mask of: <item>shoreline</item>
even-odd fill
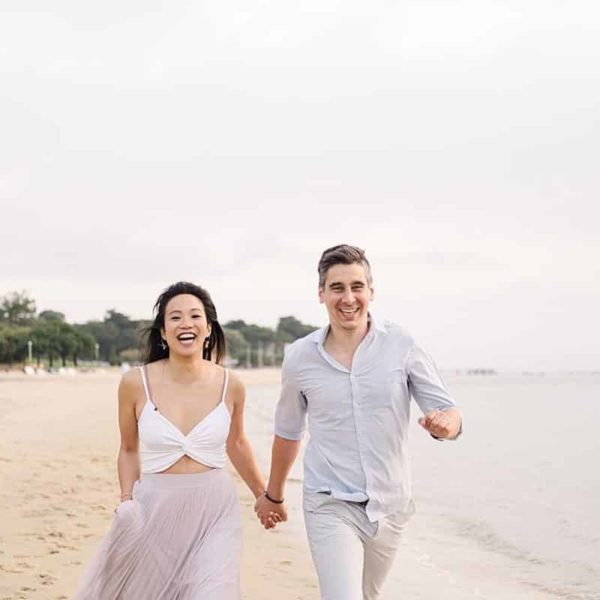
[[[429,600],[442,596],[447,600],[549,600],[567,597],[580,600],[596,598],[595,555],[586,560],[584,552],[595,542],[589,535],[565,551],[563,547],[570,539],[545,535],[558,522],[553,507],[543,505],[555,488],[538,489],[545,479],[530,485],[529,473],[543,473],[545,478],[556,472],[556,465],[546,466],[542,446],[524,471],[521,453],[529,438],[528,419],[512,422],[514,438],[508,446],[489,437],[490,414],[500,423],[514,416],[514,407],[503,401],[506,395],[520,389],[513,378],[505,378],[503,387],[479,377],[451,380],[469,418],[468,436],[458,444],[432,442],[413,422],[409,432],[417,513],[406,529],[383,599]],[[0,600],[67,600],[72,597],[83,571],[108,528],[118,499],[116,464],[118,443],[116,391],[120,375],[118,368],[101,372],[41,377],[0,375],[0,531]],[[303,528],[301,505],[301,458],[293,467],[286,493],[290,520],[271,531],[263,531],[253,512],[254,499],[234,473],[243,513],[244,547],[242,567],[242,600],[318,600],[317,584]],[[261,469],[266,473],[270,458],[273,410],[279,393],[279,369],[237,371],[247,387],[246,428]],[[572,389],[569,381],[561,394],[551,396],[556,382],[538,382],[534,388],[527,380],[527,403],[520,408],[536,415],[551,397],[558,407]],[[585,379],[583,391],[590,399],[571,420],[573,431],[581,431],[580,416],[585,415],[591,433],[598,384]],[[580,510],[562,515],[571,518],[569,531],[576,533],[579,515],[596,524],[593,497],[569,496]],[[487,480],[491,472],[499,480],[524,475],[511,485],[491,490]],[[565,428],[565,415],[543,439],[549,445]],[[592,435],[585,435],[579,448],[596,448]],[[513,491],[535,495],[529,503],[523,496],[514,503]],[[576,476],[564,481],[581,482],[587,480]],[[581,564],[573,563],[577,551]],[[527,446],[530,455],[537,449]]]

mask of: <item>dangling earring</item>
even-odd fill
[[[204,343],[204,348],[207,349],[209,348],[210,336],[209,336],[205,338]]]
[[[161,340],[160,345],[163,351],[167,349],[167,343],[166,345],[165,340],[161,338]]]

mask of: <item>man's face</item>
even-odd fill
[[[352,330],[365,327],[368,321],[368,306],[373,297],[373,288],[369,285],[365,269],[362,264],[354,263],[349,265],[340,264],[335,265],[327,271],[324,287],[319,289],[319,296],[320,302],[325,304],[329,315],[330,325],[347,330]]]

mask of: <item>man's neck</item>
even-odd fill
[[[360,344],[369,331],[369,321],[354,329],[349,330],[339,327],[335,327],[331,323],[325,340],[325,347],[334,348],[346,353],[353,353]]]

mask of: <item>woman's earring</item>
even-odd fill
[[[160,347],[161,345],[162,350],[166,350],[167,348],[167,344],[166,344],[164,339],[161,338]]]
[[[206,337],[203,344],[205,349],[208,349],[210,340],[210,336],[209,336],[207,337]]]

